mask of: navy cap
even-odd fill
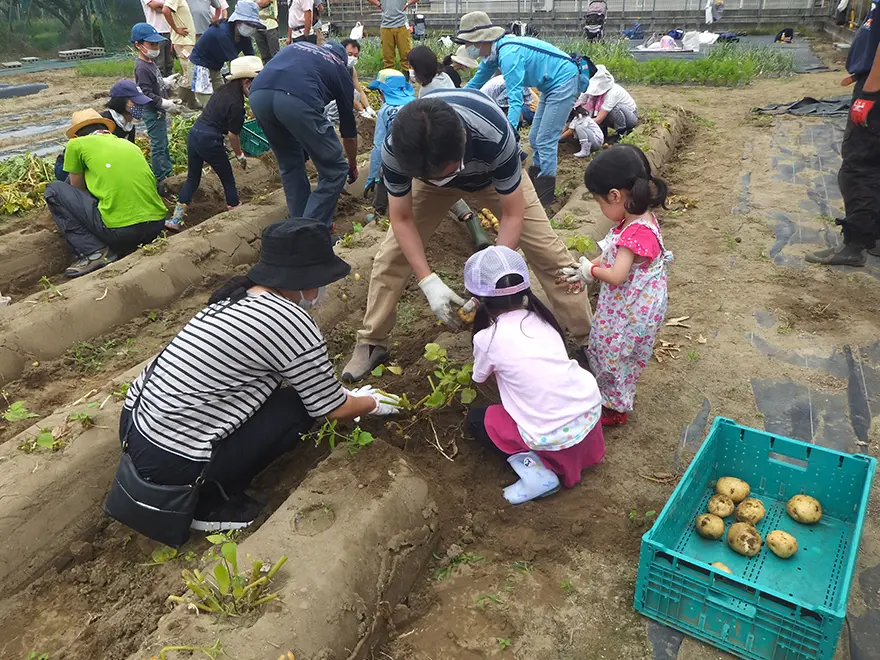
[[[321,47],[331,52],[336,58],[340,60],[340,63],[347,66],[347,53],[344,47],[340,43],[333,41],[326,41]]]
[[[159,34],[155,27],[147,23],[142,22],[134,25],[131,32],[131,43],[144,42],[156,43],[166,41],[166,38]]]
[[[131,80],[125,79],[118,82],[111,87],[110,94],[110,98],[129,98],[137,105],[146,105],[153,102],[148,96],[144,95],[138,86]]]

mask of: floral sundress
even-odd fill
[[[668,266],[673,260],[672,253],[665,249],[656,219],[638,218],[630,226],[637,224],[651,229],[660,246],[660,254],[651,260],[633,265],[627,280],[620,285],[612,285],[602,281],[588,344],[588,359],[602,395],[603,405],[611,410],[626,412],[632,409],[638,378],[650,359],[654,343],[667,311],[668,296],[667,292]],[[603,242],[602,262],[610,267],[615,263],[618,251],[618,241],[623,233],[616,226],[608,234]]]

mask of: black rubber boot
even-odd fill
[[[534,165],[533,165],[528,168],[528,175],[530,179],[534,182],[540,173],[540,168]]]
[[[806,255],[805,259],[807,262],[826,265],[833,265],[864,266],[866,261],[865,248],[860,246],[843,244],[845,245],[835,248],[830,248]]]
[[[876,257],[880,257],[880,243],[874,245],[874,247],[867,250],[867,253],[871,255]]]
[[[555,191],[556,185],[556,176],[539,176],[534,181],[534,186],[539,199],[543,207],[548,207],[556,201]]]

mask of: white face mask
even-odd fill
[[[253,36],[256,32],[257,28],[251,25],[243,24],[238,25],[238,31],[240,36],[248,38]]]
[[[302,292],[300,292],[301,299],[295,303],[305,310],[311,310],[319,306],[324,300],[326,296],[326,286],[318,287],[318,294],[314,300],[309,300],[304,297]]]
[[[160,53],[160,49],[148,49],[144,52],[146,56],[151,59],[155,59],[159,57]]]
[[[475,60],[477,60],[481,55],[479,47],[472,45],[466,45],[466,51],[468,56]]]
[[[460,167],[457,169],[450,175],[441,179],[428,179],[428,182],[436,186],[440,187],[446,185],[454,179],[463,171],[465,167],[464,160],[462,160]]]
[[[347,67],[350,69],[354,68],[355,66],[358,62],[358,57],[349,55],[347,59]]]
[[[417,82],[415,72],[413,69],[409,69],[408,73],[410,82],[414,83]]]

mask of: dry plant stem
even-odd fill
[[[429,416],[428,420],[435,439],[434,443],[428,442],[428,443],[439,451],[442,456],[451,462],[454,462],[454,457],[458,452],[457,445],[453,442],[453,447],[455,447],[455,451],[452,456],[448,455],[440,443],[433,420]]]

